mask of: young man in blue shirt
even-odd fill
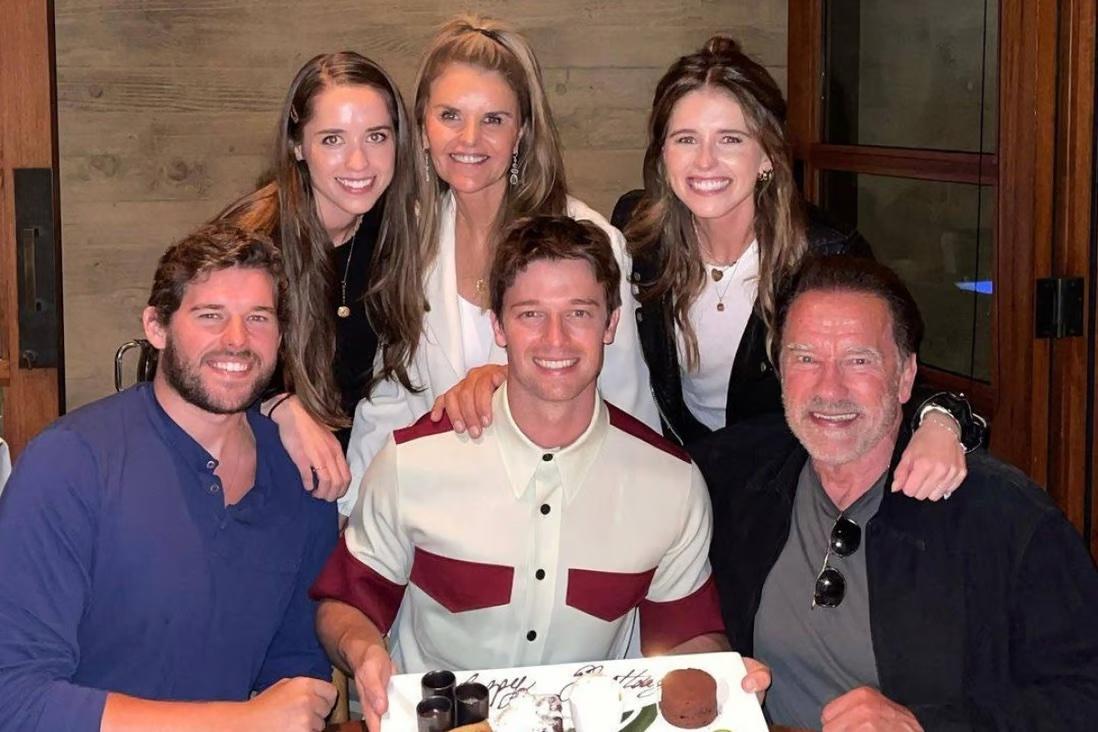
[[[161,258],[143,320],[146,336],[161,353],[156,379],[82,408],[58,420],[27,447],[0,502],[0,730],[88,730],[320,729],[335,698],[329,668],[314,632],[314,607],[306,591],[337,539],[335,507],[302,492],[298,473],[280,444],[274,424],[249,408],[266,385],[277,362],[286,298],[281,258],[269,239],[223,224],[206,226],[169,249]]]

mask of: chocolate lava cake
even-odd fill
[[[661,696],[659,707],[661,714],[668,723],[678,728],[697,729],[704,727],[716,719],[718,712],[716,693],[716,683],[713,677],[705,671],[691,668],[674,670],[665,675],[661,683]]]

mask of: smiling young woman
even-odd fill
[[[385,291],[418,291],[421,283],[400,278],[419,267],[415,239],[416,162],[410,118],[395,83],[378,64],[352,51],[319,55],[308,61],[293,78],[280,115],[269,183],[227,207],[219,216],[270,235],[282,251],[289,281],[289,316],[281,356],[281,393],[266,401],[262,410],[279,424],[282,440],[311,491],[315,479],[319,496],[332,500],[345,490],[350,477],[343,451],[354,406],[366,393],[379,340],[400,339],[406,331],[418,332],[421,311],[408,299],[384,297]]]
[[[644,170],[645,189],[624,195],[615,208],[613,222],[623,227],[633,256],[632,278],[639,289],[641,342],[666,434],[687,447],[728,424],[781,409],[781,390],[768,347],[778,305],[793,275],[807,257],[843,253],[872,257],[867,242],[857,233],[832,224],[821,212],[804,205],[794,180],[790,148],[785,129],[786,104],[777,85],[765,68],[745,54],[733,39],[717,35],[701,49],[674,62],[658,83],[649,120]],[[897,471],[897,485],[918,498],[946,496],[964,477],[964,449],[958,442],[958,424],[947,415],[931,413],[913,440]]]

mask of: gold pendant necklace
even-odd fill
[[[733,278],[737,268],[738,263],[743,257],[723,267],[712,266],[710,270],[710,274],[714,283],[718,283],[725,277],[725,273],[731,270],[728,281],[723,290],[719,290],[715,285],[714,288],[717,298],[716,310],[719,312],[724,312],[726,308],[724,301],[729,289],[733,283]]]
[[[347,302],[346,292],[347,284],[356,236],[363,217],[364,216],[360,214],[349,239],[349,251],[344,273],[341,282],[341,303],[337,308],[336,313],[339,318],[345,318],[349,317],[351,313],[351,309]]]

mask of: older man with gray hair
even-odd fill
[[[781,314],[775,336],[786,417],[739,425],[714,434],[695,454],[713,496],[715,526],[710,556],[731,646],[770,665],[774,679],[764,708],[773,723],[827,730],[1087,729],[1098,716],[1098,575],[1081,539],[1047,495],[1018,471],[985,454],[970,454],[967,478],[949,501],[919,502],[885,488],[908,437],[900,409],[912,393],[923,326],[913,298],[893,272],[875,262],[830,256],[807,264]]]

